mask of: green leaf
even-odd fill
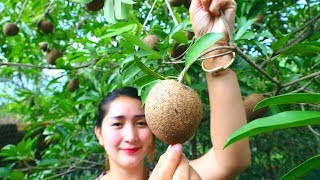
[[[295,93],[293,94],[288,94],[276,96],[268,98],[265,99],[258,103],[254,109],[255,110],[268,106],[283,104],[302,103],[311,103],[320,104],[320,94],[301,93]]]
[[[153,71],[142,63],[139,58],[135,55],[134,54],[134,58],[135,62],[139,68],[147,74],[155,78],[160,79],[164,79],[166,78],[162,76]]]
[[[223,34],[215,33],[207,33],[200,38],[191,46],[186,54],[185,66],[188,67],[192,65],[197,59],[200,54],[205,50],[211,46],[219,40],[225,36]]]
[[[177,32],[172,35],[172,39],[173,39],[181,43],[187,44],[188,43],[188,39],[185,33],[181,31],[179,31]]]
[[[280,179],[282,180],[288,180],[300,178],[302,177],[310,171],[316,168],[319,168],[320,166],[320,155],[317,155],[307,160],[299,165],[293,169],[291,170]]]
[[[86,4],[91,2],[92,1],[94,0],[72,0],[73,2],[80,3],[85,3]]]
[[[138,46],[144,50],[154,55],[158,58],[161,58],[161,55],[157,52],[155,51],[146,44],[141,40],[137,37],[133,35],[129,34],[122,34],[123,37],[128,41]]]
[[[276,130],[287,128],[294,127],[309,125],[320,124],[320,112],[308,111],[287,111],[271,116],[257,119],[243,126],[233,133],[231,134],[226,143],[224,147],[225,148],[231,144],[237,141],[247,137]]]
[[[131,0],[122,0],[120,1],[126,4],[134,4],[137,3]]]
[[[142,105],[144,105],[148,95],[153,86],[160,81],[162,81],[158,79],[158,80],[153,81],[139,88],[138,89],[140,97],[141,97]]]
[[[142,87],[148,84],[153,81],[157,80],[159,78],[156,78],[147,74],[143,76],[134,80],[133,84],[135,84],[140,87]]]
[[[136,24],[135,23],[117,23],[114,25],[118,25],[115,27],[111,26],[109,30],[111,32],[108,32],[104,35],[101,37],[103,39],[108,37],[112,37],[126,32],[130,31],[136,27]],[[123,26],[119,26],[119,24],[120,24]]]
[[[246,23],[241,26],[237,32],[234,39],[237,40],[241,38],[242,38],[242,37],[247,31],[247,29],[249,29],[253,23],[257,21],[259,19],[256,18],[246,21]]]
[[[273,43],[272,42],[271,48],[272,46],[273,51],[275,51],[280,48],[284,46],[287,42],[291,36],[292,34],[290,33],[286,35],[285,35],[282,37],[277,41]]]
[[[280,54],[284,55],[301,54],[319,54],[320,52],[320,46],[317,46],[312,44],[308,44],[300,43],[302,44],[298,44],[290,48],[282,53]]]

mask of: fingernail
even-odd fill
[[[173,145],[173,147],[174,151],[178,152],[182,152],[182,145],[180,144],[177,144]]]

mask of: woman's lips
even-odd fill
[[[127,153],[130,154],[132,154],[138,151],[140,149],[138,148],[123,148],[122,150]]]

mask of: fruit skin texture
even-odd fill
[[[178,7],[185,3],[185,0],[169,0],[170,5],[174,7]]]
[[[46,58],[48,63],[52,65],[55,65],[56,63],[56,59],[59,59],[57,58],[62,57],[62,53],[61,53],[57,50],[56,49],[52,49],[51,51],[46,54]]]
[[[147,35],[144,39],[143,37],[143,42],[148,45],[148,46],[154,50],[158,50],[157,49],[155,45],[156,42],[159,42],[159,40],[158,36],[154,35]]]
[[[67,86],[67,89],[71,92],[73,92],[79,88],[79,82],[77,78],[74,78],[70,80]]]
[[[262,100],[266,98],[261,94],[254,93],[249,95],[244,99],[245,112],[246,112],[247,119],[248,121],[252,121],[253,120],[261,117],[265,114],[266,110],[266,108],[262,108],[256,111],[253,111],[254,107]]]
[[[4,35],[9,36],[13,36],[17,34],[18,34],[19,30],[19,29],[16,24],[9,22],[7,23],[3,26],[3,31]]]
[[[200,98],[198,94],[192,89],[174,80],[163,80],[156,84],[150,91],[145,103],[145,112],[146,120],[151,131],[161,140],[169,144],[183,143],[190,139],[194,134],[198,128],[200,123],[203,116],[203,112],[202,103]]]
[[[104,7],[104,0],[94,0],[89,3],[85,5],[88,10],[93,11],[98,11]]]
[[[39,29],[43,32],[47,34],[50,33],[54,32],[53,31],[54,27],[53,23],[47,20],[42,20],[39,25]]]

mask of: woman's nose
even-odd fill
[[[135,127],[131,125],[128,125],[127,128],[124,129],[124,140],[127,142],[131,143],[137,141],[138,137],[137,135],[137,131]]]

